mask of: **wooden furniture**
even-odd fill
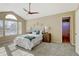
[[[50,43],[51,41],[51,33],[46,33],[48,32],[44,33],[43,34],[43,40],[41,41],[46,42]]]

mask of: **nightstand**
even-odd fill
[[[44,33],[43,34],[43,40],[41,41],[46,42],[50,43],[51,41],[51,33],[46,33],[48,32]]]

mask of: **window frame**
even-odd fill
[[[5,19],[10,19],[17,20],[16,16],[15,16],[12,14],[7,14],[5,17]],[[9,16],[10,16],[10,17],[9,18]],[[11,17],[12,17],[12,18],[11,19]]]
[[[17,16],[15,21],[15,19],[11,19],[10,17],[10,19],[6,19],[6,16],[9,14],[7,14],[4,19],[0,19],[3,23],[3,33],[0,37],[5,37],[10,36],[14,36],[23,34],[22,29],[21,30],[21,33],[18,32],[20,31],[19,28],[20,30],[19,26],[20,28],[19,22],[21,22],[21,28],[22,28],[22,22],[23,24],[22,20],[18,20]],[[6,33],[5,29],[6,31],[5,26],[5,22],[7,21],[12,21],[17,23],[17,28],[16,32],[17,30],[16,34],[10,35],[6,35]],[[14,14],[14,16],[15,16],[15,15]]]
[[[4,24],[3,20],[0,19],[1,22],[2,20],[2,24],[3,28],[2,27],[3,31],[2,29],[2,35],[0,35],[0,37],[3,37],[4,35],[4,26],[3,22]]]
[[[18,35],[18,21],[16,17],[16,16],[12,14],[8,14],[5,16],[4,25],[4,32],[5,30],[5,21],[13,21],[17,22],[17,33],[13,35]],[[13,15],[16,19],[8,18],[5,17],[7,16],[9,15]],[[6,31],[4,34],[6,36],[14,36],[12,35],[6,35]]]
[[[17,30],[19,35],[22,34],[22,22],[20,21],[18,21],[18,25]],[[20,26],[21,24],[21,28]],[[20,23],[20,24],[19,25],[19,23]],[[19,29],[20,29],[20,30],[19,31]],[[21,32],[20,33],[20,31],[21,31]]]
[[[8,19],[6,19],[4,23],[4,25],[6,21],[12,21],[18,23],[18,22],[14,20]],[[12,36],[12,35],[11,33],[10,35],[6,35],[6,31],[5,30],[7,29],[4,29],[5,33],[5,36]],[[16,28],[17,33],[15,34],[13,34],[13,35],[19,35],[18,34],[18,32]],[[18,24],[16,25],[18,28]],[[6,28],[6,27],[5,26],[5,28]]]

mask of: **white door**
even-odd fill
[[[79,55],[79,10],[77,10],[75,16],[76,14],[75,26],[76,27],[75,30],[75,41],[76,45],[75,43],[76,51]]]

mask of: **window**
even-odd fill
[[[4,21],[0,20],[0,37],[3,36],[3,22]]]
[[[17,21],[17,18],[13,15],[9,14],[5,16],[6,20],[0,20],[0,37],[4,36],[3,35],[3,32],[5,36],[12,35],[22,34],[22,22],[21,21]],[[3,27],[3,25],[4,25],[4,26]]]
[[[10,14],[9,14],[5,16],[6,20],[5,21],[5,35],[16,35],[17,33],[17,19],[14,15]],[[7,21],[7,19],[8,19],[8,20]]]
[[[20,22],[18,24],[19,26],[18,31],[19,29],[19,34],[22,34],[22,22]]]
[[[10,19],[17,20],[17,19],[14,15],[10,14],[9,14],[5,16],[6,19]]]
[[[15,21],[5,21],[5,35],[13,35],[17,34],[17,22]]]
[[[5,21],[5,35],[13,35],[17,34],[17,22],[15,21]]]

